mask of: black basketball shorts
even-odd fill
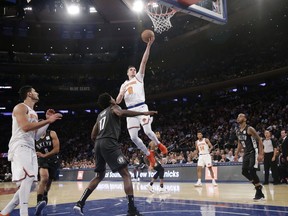
[[[253,168],[258,169],[257,154],[254,152],[250,152],[252,153],[246,153],[243,158],[242,170],[243,169],[251,169]]]
[[[59,161],[58,157],[55,157],[51,158],[38,158],[38,164],[39,168],[41,168],[48,169],[49,175],[49,179],[56,179],[57,169],[58,171],[59,165]]]
[[[97,140],[96,139],[95,148],[95,172],[102,172],[106,170],[106,162],[112,171],[112,172],[116,172],[122,168],[127,166],[128,165],[128,161],[124,155],[121,150],[121,147],[117,140],[109,138],[105,138]]]

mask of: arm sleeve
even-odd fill
[[[40,139],[40,138],[46,131],[49,126],[49,124],[46,125],[42,127],[37,130],[36,129],[35,138],[36,141]]]

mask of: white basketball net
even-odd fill
[[[152,21],[153,23],[154,31],[161,34],[163,32],[169,30],[172,26],[170,19],[176,12],[174,9],[168,6],[160,4],[156,2],[149,2],[146,7],[146,12]]]

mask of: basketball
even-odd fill
[[[142,40],[146,43],[148,43],[150,38],[153,37],[155,37],[154,32],[151,30],[147,29],[143,31],[141,35]]]

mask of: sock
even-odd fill
[[[153,182],[150,182],[150,186],[154,185],[153,184]]]
[[[80,202],[83,207],[84,205],[86,200],[90,195],[93,191],[91,189],[87,188],[86,188],[83,194],[82,195],[82,196],[79,201]]]
[[[20,211],[20,215],[26,215],[28,216],[28,203],[30,195],[31,188],[34,180],[34,177],[29,177],[27,174],[25,178],[25,179],[22,180],[19,190],[19,197]]]
[[[129,209],[134,208],[135,208],[134,203],[134,195],[129,195],[127,196],[128,200],[128,205]]]
[[[46,191],[44,191],[43,200],[46,201],[46,205],[48,202],[48,192]]]
[[[201,183],[201,179],[197,179],[199,180],[197,181]]]
[[[163,188],[163,184],[160,184],[160,188]]]
[[[43,200],[43,194],[38,194],[37,197],[37,203]]]
[[[15,207],[17,207],[19,203],[19,189],[14,195],[12,199],[5,207],[1,212],[2,215],[7,215],[13,211]]]

